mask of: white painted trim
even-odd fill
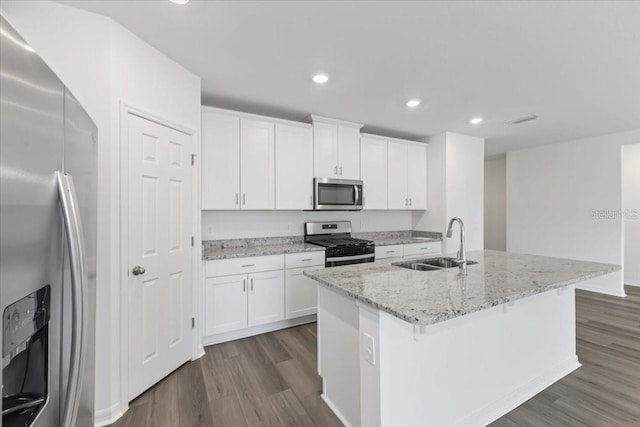
[[[315,314],[297,318],[285,320],[243,329],[210,336],[206,336],[202,338],[202,345],[207,346],[235,340],[274,331],[288,328],[308,323],[316,322],[317,318]]]
[[[309,120],[313,122],[319,122],[338,125],[353,127],[360,129],[364,126],[364,124],[356,123],[333,118],[329,118],[312,114],[308,116]]]
[[[503,396],[492,404],[486,406],[480,410],[474,412],[466,416],[456,427],[487,425],[514,409],[554,383],[581,366],[578,360],[577,355],[550,369],[544,374],[537,377],[523,384],[513,392]]]
[[[126,408],[121,407],[121,402],[115,402],[111,407],[99,410],[96,411],[94,415],[94,427],[100,427],[110,425],[122,417],[127,410],[127,406]]]
[[[264,121],[268,121],[277,124],[283,124],[292,126],[296,126],[309,129],[313,126],[310,123],[293,121],[289,120],[266,116],[254,114],[238,111],[232,110],[228,110],[216,107],[206,106],[202,105],[202,113],[209,113],[226,115],[247,119],[257,120]]]
[[[345,427],[352,427],[352,426],[347,420],[344,416],[331,401],[323,392],[320,396],[322,399],[336,416],[342,423]],[[323,390],[324,388],[324,380],[323,382]]]
[[[371,134],[365,133],[361,133],[360,136],[379,140],[395,142],[404,143],[410,143],[424,145],[428,145],[428,143],[424,141],[419,141],[403,139],[378,135]]]
[[[625,285],[636,286],[636,287],[640,287],[640,281],[630,280],[625,280]]]
[[[120,409],[118,418],[124,414],[128,408],[129,397],[128,382],[129,331],[128,324],[128,277],[127,273],[128,247],[128,203],[120,203],[119,211],[120,219],[120,256],[119,260],[120,278],[120,302],[119,313],[112,311],[112,315],[120,319],[120,364],[119,368],[120,388]],[[192,153],[199,154],[199,135],[197,131],[163,118],[133,105],[121,99],[119,102],[120,106],[120,123],[119,147],[120,153],[119,176],[120,180],[119,201],[128,200],[128,162],[127,135],[128,131],[127,122],[127,116],[131,114],[170,128],[188,135],[192,138]],[[192,200],[194,209],[199,220],[200,205],[199,178],[198,176]],[[192,266],[201,264],[201,245],[194,245],[192,252]],[[192,274],[192,296],[196,293],[197,289],[202,287],[201,277],[193,269]],[[199,223],[195,221],[192,225],[192,234],[201,240]],[[198,329],[194,328],[192,334],[192,340],[200,342],[195,334]],[[192,303],[192,317],[198,313]]]

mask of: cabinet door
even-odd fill
[[[285,286],[286,290],[285,297],[286,319],[291,319],[317,313],[317,282],[309,277],[303,275],[303,271],[308,270],[315,270],[308,268],[297,268],[286,270]]]
[[[276,124],[275,149],[275,162],[277,166],[275,170],[275,209],[292,209],[301,210],[313,208],[313,139],[311,127],[305,127],[280,124]]]
[[[348,126],[338,125],[338,174],[341,179],[360,179],[360,132],[359,128]]]
[[[248,275],[248,284],[249,288],[248,303],[248,326],[250,327],[282,320],[285,318],[284,313],[284,270],[277,271],[254,273]]]
[[[407,163],[408,187],[409,209],[427,209],[427,148],[426,144],[416,143],[409,143],[407,148],[408,152]]]
[[[361,179],[363,183],[364,209],[387,209],[387,142],[379,139],[363,136],[360,143],[361,149]]]
[[[204,111],[202,115],[202,162],[201,166],[202,186],[202,209],[239,209],[240,175],[240,120],[236,117],[211,113]]]
[[[333,124],[319,123],[313,123],[314,167],[314,177],[327,178],[338,176],[338,126]]]
[[[247,327],[247,275],[238,275],[207,278],[205,284],[205,335],[213,335],[245,328]]]
[[[388,141],[388,205],[389,209],[408,209],[407,181],[408,177],[407,172],[407,143],[392,141]]]
[[[240,143],[241,149],[241,172],[240,177],[241,193],[241,209],[273,209],[275,205],[275,168],[274,123],[262,121],[242,119]]]

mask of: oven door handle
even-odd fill
[[[350,256],[346,256],[330,257],[326,258],[326,262],[345,261],[358,260],[362,259],[366,259],[375,257],[375,254],[371,253],[372,254],[356,255]]]
[[[355,207],[358,203],[359,197],[359,193],[358,186],[356,185],[354,185],[354,205]]]

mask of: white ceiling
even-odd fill
[[[183,7],[163,1],[66,1],[62,2],[109,16],[202,78],[203,104],[299,120],[312,113],[366,124],[364,131],[391,136],[418,138],[447,130],[486,138],[487,157],[529,146],[640,128],[640,2],[293,2],[218,2],[193,0]],[[504,121],[534,113],[542,115],[537,121],[509,126]],[[322,87],[312,83],[311,76],[320,70],[330,75],[330,81]],[[421,98],[423,105],[411,111],[403,105],[410,98]],[[469,125],[468,120],[479,115],[485,119],[481,125]]]

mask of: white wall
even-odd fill
[[[501,158],[485,161],[484,192],[484,248],[487,249],[506,251],[506,156]]]
[[[640,142],[640,130],[626,132],[578,140],[507,153],[507,251],[569,258],[623,265],[622,219],[619,215],[609,218],[598,218],[598,212],[606,210],[618,212],[622,206],[622,176],[621,145]],[[615,295],[624,295],[621,272],[588,281],[582,288]]]
[[[106,422],[126,409],[128,402],[121,400],[120,363],[122,338],[120,321],[120,208],[120,106],[122,102],[195,131],[198,138],[200,125],[200,79],[165,56],[110,19],[105,17],[49,1],[2,1],[2,8],[8,20],[58,75],[85,108],[98,127],[98,228],[96,378],[96,421]]]
[[[413,217],[414,229],[419,230],[445,232],[448,220],[453,217],[460,217],[465,225],[465,242],[468,250],[479,250],[484,248],[484,139],[449,132],[428,137],[428,203],[427,212],[416,212]],[[444,239],[443,244],[446,253],[455,252],[459,245],[459,230],[456,225],[451,239]]]
[[[202,211],[202,240],[208,240],[259,237],[298,236],[304,235],[304,222],[311,221],[326,221],[343,220],[352,222],[353,232],[390,231],[410,230],[412,226],[411,212],[404,211],[317,212],[311,211]]]
[[[640,144],[623,146],[623,205],[624,217],[623,221],[624,231],[624,280],[625,284],[640,286]]]

